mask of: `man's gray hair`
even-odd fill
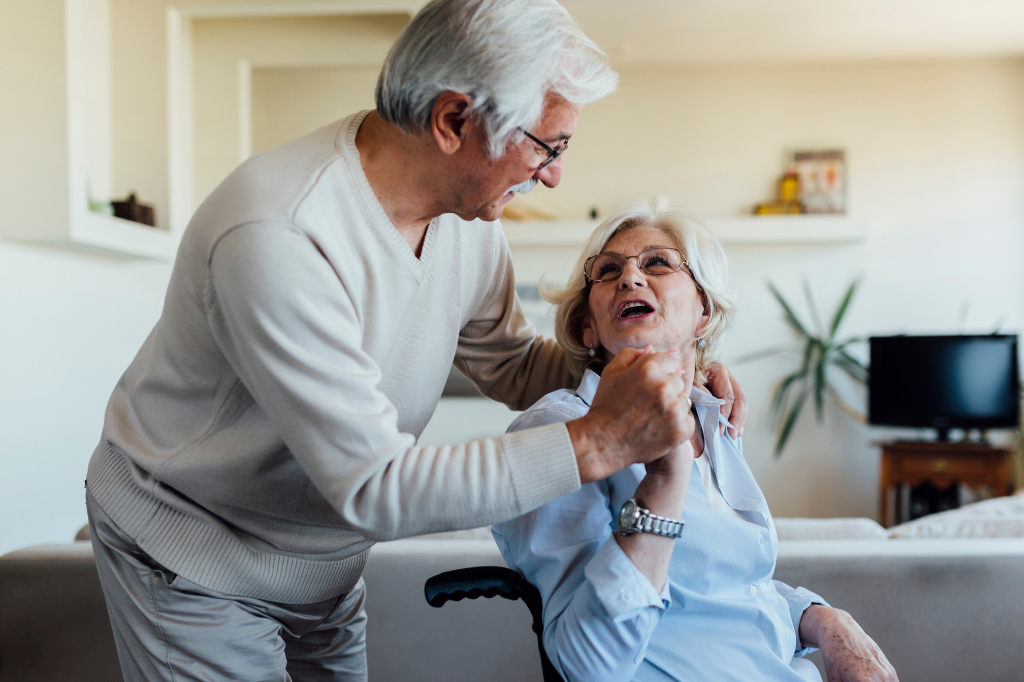
[[[528,130],[540,119],[546,93],[555,92],[574,105],[585,105],[611,94],[617,86],[617,75],[610,67],[604,52],[585,34],[577,22],[556,0],[434,0],[422,8],[400,34],[388,54],[378,80],[375,95],[378,115],[409,133],[429,130],[432,109],[437,97],[447,90],[471,96],[473,103],[468,113],[483,125],[488,137],[491,158],[500,158],[510,142],[521,140],[520,127]]]

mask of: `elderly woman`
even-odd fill
[[[735,309],[726,290],[727,260],[719,243],[692,219],[645,205],[627,206],[596,228],[564,291],[554,291],[558,340],[573,358],[581,383],[576,391],[562,390],[549,394],[513,422],[512,431],[576,419],[590,411],[599,381],[611,381],[630,359],[652,352],[678,353],[695,423],[692,437],[668,455],[645,466],[639,463],[512,521],[494,526],[493,533],[506,562],[540,588],[544,605],[544,644],[552,662],[567,681],[658,680],[821,680],[814,665],[801,657],[813,647],[822,648],[829,680],[896,680],[896,674],[877,646],[845,612],[831,608],[817,594],[772,580],[777,551],[777,534],[766,501],[742,455],[741,441],[729,436],[716,399],[698,387]]]

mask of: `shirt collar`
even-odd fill
[[[588,406],[591,406],[601,377],[594,370],[586,369],[576,393]],[[716,398],[709,393],[695,385],[691,389],[690,398],[693,403],[699,405],[718,407],[726,402]]]
[[[589,408],[592,405],[593,399],[600,381],[600,375],[590,369],[586,369],[581,381],[576,391],[577,396],[581,398]]]

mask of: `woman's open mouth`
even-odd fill
[[[656,311],[653,306],[644,300],[630,300],[620,303],[618,313],[618,319],[632,319],[644,317],[648,315],[652,314]]]

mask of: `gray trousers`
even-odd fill
[[[87,508],[94,552],[125,682],[211,682],[215,681],[280,682],[366,682],[367,676],[365,645],[366,614],[363,607],[365,592],[362,579],[349,594],[312,604],[293,605],[227,595],[199,586],[169,571],[142,552],[134,541],[120,530],[87,492]]]

